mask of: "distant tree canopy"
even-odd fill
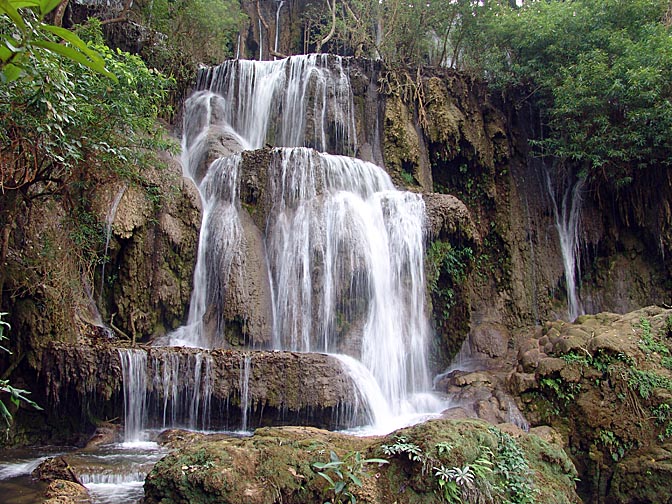
[[[668,166],[672,157],[672,38],[670,31],[671,3],[667,0],[496,0],[428,0],[418,3],[401,0],[327,0],[322,22],[313,28],[313,38],[318,49],[383,59],[390,66],[427,64],[453,67],[489,81],[494,88],[516,87],[542,111],[544,137],[535,142],[536,152],[578,168],[584,176],[623,185],[629,183],[639,168]]]
[[[485,77],[495,86],[524,86],[540,108],[547,134],[536,142],[537,152],[577,166],[584,176],[621,185],[629,183],[640,168],[669,166],[672,152],[672,37],[667,19],[668,0],[575,0],[571,1],[528,1],[521,9],[494,3],[482,9],[477,21],[465,35],[463,69]]]

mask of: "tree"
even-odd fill
[[[621,186],[632,180],[638,169],[669,166],[672,149],[672,84],[669,79],[672,69],[672,36],[663,19],[669,5],[666,0],[576,0],[572,1],[541,1],[527,2],[519,8],[499,3],[481,6],[469,33],[464,56],[464,68],[481,75],[497,87],[516,86],[527,90],[526,95],[540,107],[546,135],[534,143],[538,154],[552,156],[561,162],[578,167],[585,176]]]

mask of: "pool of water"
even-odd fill
[[[63,454],[88,490],[94,504],[129,504],[138,502],[143,496],[144,479],[153,466],[167,451],[154,442],[140,442],[138,443],[117,443],[99,446],[94,449],[84,450],[61,449],[21,450],[6,450],[0,453],[0,500],[5,504],[32,504],[42,502],[47,485],[32,478],[31,473],[44,459]]]

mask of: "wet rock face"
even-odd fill
[[[546,324],[535,336],[522,342],[519,353],[518,369],[509,378],[509,390],[521,398],[520,405],[533,426],[548,423],[562,434],[581,475],[580,493],[587,502],[665,502],[669,493],[669,435],[672,416],[669,412],[672,401],[671,341],[672,311],[656,307],[649,307],[623,315],[608,313],[580,317],[573,325],[560,321]]]
[[[574,468],[560,447],[542,440],[536,436],[519,433],[514,436],[479,422],[439,420],[401,430],[384,437],[356,437],[309,428],[294,427],[258,429],[251,438],[194,438],[192,434],[183,440],[179,434],[170,435],[178,449],[157,463],[145,482],[145,503],[171,502],[204,502],[269,504],[281,501],[288,504],[320,503],[332,499],[334,494],[312,464],[329,461],[332,450],[343,463],[342,469],[351,470],[362,486],[346,481],[347,489],[358,502],[373,504],[434,502],[440,494],[438,478],[434,474],[437,468],[472,467],[479,457],[489,458],[493,469],[476,478],[474,486],[459,487],[457,493],[465,498],[467,491],[477,496],[489,491],[494,502],[503,502],[515,492],[529,496],[535,503],[580,503],[574,491]],[[515,462],[503,455],[505,449],[514,454],[519,465],[510,475],[511,482],[501,472]],[[412,461],[406,452],[394,450],[401,445],[414,446],[422,461]],[[357,455],[360,459],[381,458],[387,460],[389,464],[367,463],[352,467]],[[422,460],[434,468],[431,472],[424,471]],[[511,485],[515,477],[519,486],[514,492]],[[339,481],[339,477],[327,469],[325,473]]]
[[[272,352],[220,350],[204,351],[189,348],[146,347],[146,369],[147,427],[163,427],[166,416],[179,424],[211,429],[241,429],[243,414],[247,419],[246,428],[268,425],[312,425],[325,428],[344,428],[365,414],[358,406],[357,392],[349,378],[343,373],[340,362],[328,355]],[[57,436],[59,443],[83,445],[95,430],[95,422],[102,418],[124,418],[122,367],[118,349],[108,344],[76,345],[53,343],[43,350],[40,360],[43,364],[40,381],[33,390],[49,408],[41,414],[41,425],[61,426]],[[45,437],[41,442],[48,443],[51,438]]]
[[[152,191],[131,185],[116,182],[99,186],[94,199],[96,212],[101,221],[110,223],[111,231],[104,271],[105,277],[100,280],[104,290],[99,305],[103,322],[116,328],[115,335],[140,341],[151,335],[161,335],[181,325],[190,298],[201,216],[199,194],[192,182],[182,177],[182,170],[179,160],[166,154],[163,158],[164,167],[145,174],[149,184],[154,184]],[[150,199],[150,192],[156,197]]]

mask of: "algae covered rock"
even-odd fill
[[[652,306],[622,315],[608,313],[580,316],[574,324],[563,322],[548,323],[539,341],[549,352],[549,356],[540,358],[535,373],[536,386],[519,387],[526,416],[533,425],[548,423],[562,434],[581,476],[579,491],[586,502],[668,502],[671,488],[669,441],[672,427],[672,310]]]
[[[206,436],[181,447],[157,463],[145,482],[145,503],[200,502],[269,504],[277,502],[301,504],[334,501],[337,490],[342,498],[352,496],[358,503],[421,503],[444,502],[449,495],[467,502],[507,502],[511,500],[555,504],[580,502],[574,491],[575,469],[560,447],[549,443],[536,436],[520,432],[518,438],[479,421],[434,420],[381,437],[359,437],[304,427],[269,428],[259,429],[249,438],[210,439]]]

